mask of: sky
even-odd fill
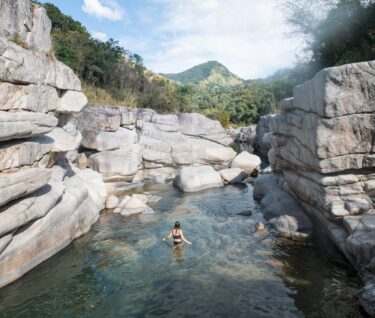
[[[44,2],[50,2],[56,5],[64,13],[81,22],[95,38],[105,41],[110,38],[117,40],[127,49],[143,57],[145,66],[156,72],[163,73],[174,73],[183,71],[195,65],[213,60],[217,60],[243,79],[266,77],[281,68],[292,67],[297,60],[297,54],[303,46],[302,40],[288,36],[289,28],[281,12],[278,0],[49,0]]]

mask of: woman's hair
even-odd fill
[[[179,221],[176,221],[174,227],[176,229],[180,229],[181,227],[181,225]]]

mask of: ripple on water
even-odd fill
[[[360,282],[352,269],[346,262],[332,262],[328,256],[332,254],[314,245],[294,244],[263,234],[253,233],[254,224],[262,219],[258,205],[252,200],[252,186],[229,187],[209,190],[196,194],[182,194],[169,185],[147,185],[146,191],[163,198],[153,205],[154,214],[128,217],[110,213],[103,214],[90,233],[76,241],[63,251],[31,272],[14,284],[0,290],[0,317],[213,317],[362,317],[357,301],[353,296]],[[194,245],[175,248],[170,242],[163,242],[162,238],[167,235],[176,220],[181,222],[186,237],[192,241]],[[252,211],[250,215],[237,215],[245,211]]]

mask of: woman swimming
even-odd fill
[[[166,238],[163,238],[163,240],[167,240],[173,237],[173,241],[175,245],[183,244],[181,243],[184,242],[188,244],[193,244],[185,238],[181,229],[181,225],[179,221],[177,221],[174,226],[174,227]]]

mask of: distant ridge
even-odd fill
[[[216,61],[208,61],[208,62],[201,64],[195,66],[187,70],[180,73],[170,74],[160,74],[174,81],[180,82],[186,84],[190,84],[204,86],[222,86],[226,87],[231,86],[242,84],[245,82],[236,75],[231,72],[222,64]]]

